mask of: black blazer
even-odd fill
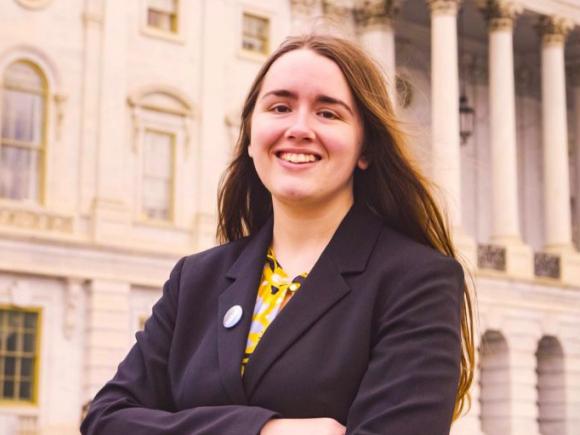
[[[81,427],[82,434],[131,435],[162,434],[191,435],[257,435],[268,420],[275,417],[290,418],[332,417],[347,426],[347,434],[442,435],[449,433],[459,373],[460,349],[460,313],[462,301],[463,273],[459,263],[390,229],[365,207],[353,205],[302,286],[267,329],[241,377],[241,364],[267,248],[272,236],[271,222],[252,236],[181,259],[175,267],[149,320],[112,380],[98,392]],[[244,309],[240,322],[229,330],[222,325],[227,309],[238,304]]]

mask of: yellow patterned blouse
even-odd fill
[[[300,288],[304,280],[307,276],[307,272],[302,273],[291,280],[276,259],[272,248],[268,248],[266,261],[265,263],[258,292],[245,352],[242,360],[241,371],[243,376],[245,367],[248,362],[258,343],[268,327],[283,307],[287,299]]]

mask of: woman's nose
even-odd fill
[[[299,141],[306,140],[312,140],[315,135],[310,122],[308,113],[298,111],[292,119],[291,123],[288,128],[286,132],[286,138]]]

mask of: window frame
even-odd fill
[[[239,53],[242,57],[261,62],[265,60],[270,54],[272,46],[272,22],[273,20],[270,14],[256,10],[252,8],[243,8],[240,13],[239,28],[240,43],[238,49]],[[244,48],[243,44],[244,42],[244,24],[246,16],[265,20],[267,22],[266,49],[265,51],[261,52]]]
[[[39,403],[40,369],[41,365],[42,331],[42,307],[22,307],[11,304],[0,304],[0,310],[11,312],[18,312],[24,314],[28,313],[37,315],[36,328],[36,336],[34,352],[34,362],[31,393],[32,391],[32,400],[23,400],[5,399],[0,396],[0,408],[16,408],[37,407]]]
[[[0,196],[0,201],[15,204],[26,204],[34,206],[46,206],[46,200],[47,152],[48,147],[50,107],[51,101],[50,83],[44,70],[35,62],[29,59],[22,57],[14,59],[5,65],[0,71],[0,153],[4,143],[13,147],[32,149],[38,151],[38,165],[36,177],[38,196],[36,199],[24,198],[26,199],[17,199],[8,197]],[[38,94],[43,98],[43,110],[41,124],[40,142],[37,148],[26,142],[10,139],[4,139],[2,136],[2,112],[4,108],[3,99],[3,94],[6,89]],[[39,92],[25,87],[11,86],[7,88],[4,83],[6,73],[10,67],[20,63],[25,64],[32,68],[38,75],[43,84],[43,89]]]
[[[185,43],[183,28],[184,21],[183,14],[185,1],[179,0],[172,0],[176,2],[175,31],[167,31],[157,27],[149,25],[148,17],[149,13],[149,0],[142,0],[141,9],[142,10],[140,19],[141,25],[141,31],[144,35],[168,41],[182,44]]]

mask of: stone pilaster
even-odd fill
[[[130,344],[129,317],[130,284],[123,282],[108,280],[94,280],[89,283],[86,301],[85,334],[85,352],[84,371],[85,379],[83,391],[83,400],[90,400],[101,386],[114,375],[117,366],[127,352]]]
[[[540,435],[538,421],[538,411],[537,402],[538,398],[537,383],[537,359],[536,354],[540,337],[539,326],[527,319],[509,321],[506,334],[509,345],[509,409],[508,420],[509,434],[519,434]]]
[[[522,11],[522,7],[513,1],[488,0],[477,2],[487,21],[489,29],[489,76],[490,142],[492,165],[492,224],[491,243],[505,247],[506,253],[506,271],[509,275],[525,278],[533,278],[533,253],[531,248],[522,242],[519,218],[516,124],[513,41],[513,26],[518,14]]]
[[[395,37],[393,22],[399,11],[402,0],[363,0],[357,2],[355,8],[355,20],[357,25],[359,38],[362,46],[372,55],[382,68],[386,78],[391,101],[395,104],[397,100],[396,97],[396,80]]]
[[[457,25],[457,13],[461,0],[426,0],[431,9],[431,84],[432,96],[431,100],[432,162],[432,174],[436,184],[440,187],[443,198],[440,198],[449,217],[453,230],[454,239],[466,266],[471,267],[476,264],[476,250],[474,240],[465,233],[462,223],[461,196],[461,172],[459,114],[459,79]]]
[[[571,65],[568,75],[572,90],[573,120],[572,124],[574,129],[574,150],[573,155],[575,159],[574,163],[575,173],[575,185],[571,188],[575,189],[573,195],[575,198],[575,222],[573,222],[573,231],[572,238],[576,243],[576,248],[580,247],[580,64]]]

